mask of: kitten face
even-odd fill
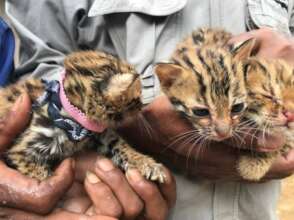
[[[83,111],[89,118],[110,126],[114,126],[119,123],[125,118],[137,113],[141,110],[142,106],[140,97],[141,93],[141,85],[139,77],[134,68],[128,64],[111,55],[100,52],[88,51],[72,53],[64,62],[66,71],[67,72],[64,84],[65,91],[71,103]]]
[[[283,128],[287,125],[287,120],[284,114],[285,108],[285,103],[288,102],[288,106],[293,105],[294,98],[285,102],[283,95],[284,86],[283,85],[283,81],[281,77],[284,70],[279,68],[278,63],[265,61],[261,59],[257,60],[253,58],[248,61],[246,76],[245,79],[248,92],[248,106],[245,117],[255,123],[261,131],[265,130],[266,132],[271,133],[277,131],[281,132]],[[281,130],[277,130],[278,127]]]
[[[139,75],[130,73],[126,73],[124,74],[119,74],[115,75],[110,79],[106,89],[103,92],[105,103],[108,108],[107,111],[107,115],[110,123],[116,123],[114,124],[120,123],[122,119],[133,116],[135,114],[139,113],[143,105],[141,101],[141,85]]]
[[[243,51],[249,51],[252,46],[246,43],[235,51],[231,52],[220,47],[208,46],[187,48],[179,53],[174,53],[177,55],[173,58],[174,64],[157,64],[155,71],[159,78],[163,92],[167,95],[177,111],[181,113],[191,122],[193,126],[200,134],[204,135],[210,139],[218,141],[223,140],[232,136],[235,128],[238,123],[246,107],[246,101],[247,93],[245,88],[243,68],[239,60],[244,56],[249,55]]]

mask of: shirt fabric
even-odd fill
[[[293,0],[181,0],[146,0],[142,1],[134,0],[82,0],[64,0],[60,1],[52,0],[37,1],[33,0],[6,0],[6,11],[20,38],[20,63],[15,72],[14,78],[17,79],[29,73],[39,77],[45,77],[49,79],[57,79],[61,69],[64,56],[73,51],[83,49],[94,49],[101,50],[115,54],[133,64],[141,75],[143,87],[143,101],[148,104],[158,95],[160,90],[158,81],[152,71],[154,63],[168,60],[177,43],[198,27],[222,27],[236,34],[263,26],[268,26],[280,32],[290,36],[294,29]],[[276,220],[276,206],[280,191],[280,182],[275,180],[260,184],[250,184],[235,182],[224,182],[202,181],[196,178],[191,179],[180,174],[175,174],[177,182],[177,203],[170,215],[169,220]]]

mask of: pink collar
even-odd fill
[[[103,132],[107,127],[107,126],[90,119],[80,110],[76,107],[70,103],[65,93],[64,89],[63,84],[65,77],[66,73],[65,70],[61,73],[60,84],[60,91],[59,93],[60,99],[62,106],[67,113],[75,120],[85,128],[91,131],[99,133]]]

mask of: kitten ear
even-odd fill
[[[183,68],[175,64],[169,63],[159,63],[155,65],[154,70],[158,77],[162,88],[163,88],[163,90],[169,89],[183,73]]]
[[[256,40],[255,38],[251,38],[247,40],[246,40],[243,42],[236,45],[233,45],[233,49],[232,47],[231,52],[232,53],[234,58],[240,60],[247,58],[251,55],[256,42]]]
[[[127,91],[132,98],[135,97],[140,96],[141,92],[141,84],[140,75],[138,74],[133,74],[133,78],[131,82],[130,81],[130,85],[127,87]]]

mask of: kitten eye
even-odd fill
[[[202,117],[209,116],[210,114],[208,109],[194,109],[192,110],[195,116]]]
[[[234,113],[239,113],[243,111],[244,109],[244,103],[238,103],[240,104],[236,104],[232,106],[231,112]]]

